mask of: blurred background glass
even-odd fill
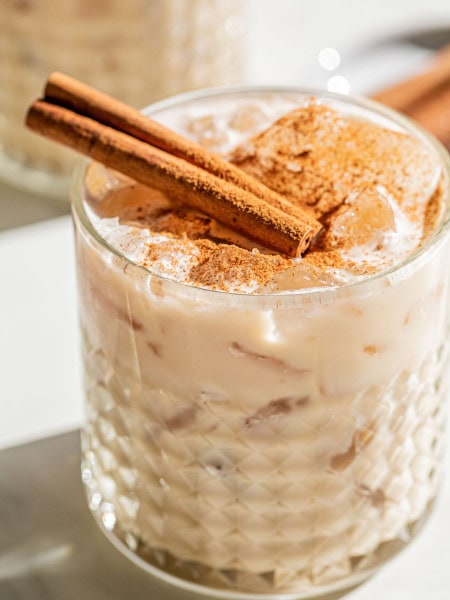
[[[381,0],[375,3],[356,0],[202,0],[127,0],[2,0],[0,14],[0,186],[0,230],[67,212],[68,178],[74,159],[72,152],[49,142],[25,130],[22,124],[26,108],[42,91],[43,83],[53,69],[65,71],[137,107],[142,107],[160,98],[187,90],[210,86],[242,83],[265,84],[311,84],[342,93],[371,94],[419,71],[436,49],[450,42],[450,3],[446,0]]]
[[[3,0],[0,60],[6,86],[0,88],[0,113],[2,117],[0,139],[4,159],[24,168],[20,179],[10,177],[14,183],[51,195],[62,196],[67,188],[67,178],[76,156],[71,152],[32,134],[23,127],[24,114],[31,99],[42,93],[42,87],[49,73],[54,70],[63,71],[91,84],[136,107],[143,107],[153,101],[187,90],[239,81],[242,69],[243,4],[237,0],[75,0]]]

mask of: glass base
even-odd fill
[[[274,591],[273,573],[247,573],[237,570],[218,570],[199,562],[181,560],[164,550],[149,547],[139,536],[116,525],[114,513],[107,512],[112,509],[109,503],[99,504],[97,508],[92,508],[92,489],[86,484],[86,493],[93,517],[108,540],[125,556],[138,566],[153,576],[180,589],[213,598],[236,600],[337,600],[366,581],[383,565],[405,548],[420,531],[427,521],[433,509],[434,499],[429,504],[421,517],[408,525],[403,537],[380,544],[376,550],[365,556],[353,557],[351,560],[352,572],[325,585],[305,585],[305,579],[291,579],[284,590]]]
[[[110,542],[125,556],[138,566],[153,576],[184,591],[200,594],[210,598],[217,598],[229,600],[286,600],[337,600],[366,581],[378,569],[374,568],[355,574],[341,582],[302,592],[260,593],[241,592],[230,589],[223,589],[205,586],[190,580],[192,569],[196,569],[198,573],[211,570],[206,566],[199,563],[189,563],[189,572],[178,559],[165,551],[151,549],[141,542],[138,542],[138,547],[133,552],[120,537],[111,532],[106,531],[101,522],[94,513],[95,519]],[[164,570],[156,566],[156,560],[164,563],[168,570]],[[265,574],[254,576],[264,578]],[[234,578],[229,572],[230,581]],[[181,572],[179,576],[175,575],[177,571]],[[187,578],[182,577],[182,571]],[[133,535],[128,533],[126,537]]]

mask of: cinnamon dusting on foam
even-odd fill
[[[229,157],[235,164],[286,198],[293,204],[307,210],[325,226],[325,230],[303,259],[290,259],[275,254],[219,224],[216,220],[144,186],[123,178],[115,182],[101,195],[96,189],[90,197],[90,205],[99,219],[118,217],[111,242],[134,261],[139,246],[138,261],[154,272],[192,285],[233,292],[276,291],[309,287],[339,285],[380,271],[404,259],[428,238],[441,218],[443,187],[439,167],[425,144],[407,134],[383,128],[378,125],[346,117],[312,99],[307,106],[293,110],[265,130],[238,146]],[[87,191],[94,189],[87,177]],[[230,122],[238,117],[228,114]]]

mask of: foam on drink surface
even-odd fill
[[[439,196],[441,172],[437,159],[426,144],[406,133],[342,114],[312,97],[300,107],[286,98],[283,102],[255,100],[238,104],[201,104],[190,110],[169,110],[163,121],[197,142],[221,154],[295,204],[311,212],[324,226],[324,231],[302,259],[288,259],[273,253],[223,226],[213,219],[183,205],[182,198],[170,198],[123,177],[114,175],[97,165],[91,166],[86,180],[88,196],[87,209],[89,217],[100,234],[130,260],[147,268],[152,272],[191,285],[238,293],[281,292],[307,287],[332,287],[354,282],[400,263],[423,244],[439,223],[443,211]]]

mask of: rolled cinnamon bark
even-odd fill
[[[448,148],[450,148],[450,44],[438,52],[425,71],[415,76],[374,94],[372,98],[400,111],[413,118],[434,135]]]
[[[61,105],[132,136],[189,162],[228,182],[232,183],[285,212],[301,220],[308,219],[316,234],[321,228],[320,224],[310,215],[233,164],[228,162],[215,153],[184,137],[126,104],[83,83],[63,73],[55,72],[50,75],[45,88],[45,99],[52,103]]]
[[[267,247],[289,256],[299,256],[306,251],[317,230],[311,226],[311,221],[308,216],[303,220],[283,212],[250,193],[188,162],[87,117],[75,113],[63,107],[39,99],[32,105],[27,116],[26,123],[29,128],[88,156],[144,184],[157,189],[182,202],[209,215],[231,228],[240,232]]]

